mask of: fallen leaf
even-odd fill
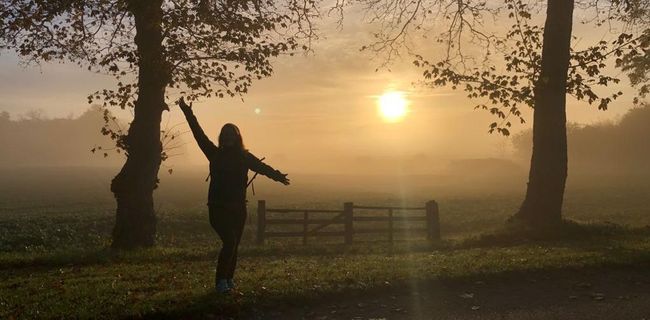
[[[605,296],[603,293],[594,293],[591,295],[594,300],[599,300],[597,301],[604,300]]]

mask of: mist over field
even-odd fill
[[[452,149],[439,149],[434,154],[426,144],[421,144],[422,151],[418,152],[396,148],[383,152],[371,153],[363,149],[347,149],[344,153],[322,145],[315,132],[304,132],[315,141],[311,148],[301,149],[285,145],[286,140],[274,138],[274,131],[268,132],[266,144],[252,139],[248,149],[259,157],[267,157],[266,162],[283,169],[293,176],[305,177],[304,182],[312,186],[322,180],[323,186],[339,181],[344,182],[341,187],[369,191],[382,191],[397,177],[403,177],[412,182],[416,180],[425,185],[438,186],[448,185],[455,192],[463,192],[459,186],[464,185],[468,190],[477,189],[500,191],[514,187],[519,190],[526,177],[532,148],[531,130],[526,129],[507,138],[485,133],[471,135],[477,142],[459,143]],[[42,112],[35,111],[12,119],[7,112],[0,114],[0,169],[11,170],[56,172],[61,171],[62,180],[70,172],[70,182],[87,170],[105,173],[109,176],[116,173],[124,159],[124,154],[116,152],[111,140],[101,134],[99,129],[103,126],[102,111],[94,106],[77,117],[51,118]],[[645,140],[650,131],[650,107],[638,107],[631,110],[620,118],[588,124],[572,124],[569,128],[569,171],[578,176],[607,176],[611,175],[636,177],[650,173],[650,166],[646,160],[650,152]],[[207,161],[196,146],[184,123],[177,123],[174,131],[176,142],[171,150],[165,150],[171,157],[164,162],[160,172],[163,186],[176,179],[183,181],[202,172],[207,173]],[[480,146],[484,137],[492,138],[492,151]],[[210,138],[216,141],[216,130],[206,130]],[[363,139],[352,135],[347,139],[352,141]],[[466,184],[467,179],[481,183]],[[367,176],[368,179],[356,179],[355,176]],[[385,183],[375,184],[384,177]],[[54,188],[58,185],[56,180],[51,183]],[[126,121],[118,120],[126,128]],[[243,131],[245,142],[249,136]],[[33,179],[39,179],[35,173]]]
[[[264,177],[258,177],[254,183],[255,195],[248,189],[249,211],[253,211],[257,200],[267,200],[270,206],[316,206],[338,208],[345,202],[399,204],[421,204],[433,198],[441,203],[443,219],[459,225],[452,217],[467,215],[485,223],[471,224],[476,232],[496,228],[516,210],[525,188],[530,150],[530,132],[525,130],[511,138],[501,138],[506,145],[501,154],[487,153],[482,157],[454,158],[411,153],[372,156],[361,153],[338,154],[317,147],[307,153],[296,150],[288,157],[260,154],[267,157],[267,162],[289,173],[293,183],[290,187],[278,185]],[[37,114],[20,119],[0,118],[0,147],[3,151],[0,161],[0,203],[3,212],[22,212],[26,214],[35,206],[44,208],[44,212],[65,210],[66,206],[93,206],[105,210],[109,216],[114,207],[114,200],[109,188],[111,179],[117,172],[124,157],[112,150],[99,150],[98,146],[110,149],[111,141],[99,133],[102,117],[99,109],[90,109],[78,117],[51,119]],[[620,119],[589,125],[573,125],[569,131],[570,158],[568,187],[565,204],[567,217],[585,221],[607,221],[638,226],[649,224],[650,166],[646,160],[650,152],[645,138],[650,134],[650,107],[634,108]],[[179,212],[190,208],[204,210],[207,197],[207,162],[192,143],[190,134],[179,136],[181,147],[172,152],[177,155],[164,163],[160,173],[160,184],[154,194],[159,213]],[[458,211],[454,207],[462,199],[477,203],[476,207]],[[482,207],[478,203],[491,203],[491,207]],[[458,147],[472,149],[472,145]]]

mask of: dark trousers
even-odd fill
[[[215,204],[209,204],[209,216],[211,225],[222,241],[222,247],[218,257],[216,273],[216,280],[221,279],[232,279],[235,271],[237,260],[237,251],[242,235],[247,215],[246,202],[235,202],[237,203]]]

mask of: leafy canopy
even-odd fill
[[[282,54],[293,54],[297,51],[307,49],[308,41],[314,37],[313,19],[319,14],[314,0],[157,0],[162,10],[162,59],[159,63],[167,88],[188,96],[189,101],[202,97],[215,97],[234,96],[246,93],[254,80],[269,76],[273,71],[271,59]],[[140,0],[5,0],[0,3],[0,49],[15,50],[28,64],[55,61],[72,62],[91,71],[113,76],[117,81],[116,88],[105,88],[88,96],[89,104],[101,100],[104,107],[133,108],[138,91],[137,85],[139,54],[135,41],[136,31],[133,6]],[[124,131],[112,129],[109,124],[114,118],[105,110],[107,125],[101,130],[118,142]]]

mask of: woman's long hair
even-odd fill
[[[234,149],[244,151],[245,149],[242,136],[239,129],[236,125],[231,123],[228,123],[223,126],[219,135],[219,146],[221,147],[225,146],[224,139],[224,131],[228,128],[234,131],[236,135],[235,144],[233,147]]]

